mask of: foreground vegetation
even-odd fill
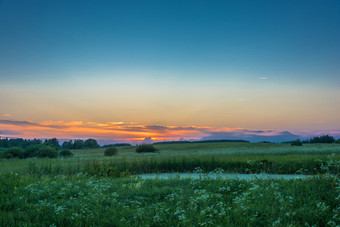
[[[0,226],[212,226],[340,226],[340,144],[308,144],[296,147],[289,144],[247,143],[208,143],[192,144],[163,144],[155,145],[157,152],[137,153],[135,147],[125,146],[114,148],[113,156],[104,156],[105,148],[72,150],[74,157],[50,159],[33,158],[23,159],[0,159]],[[160,172],[194,172],[198,167],[205,173],[221,167],[225,172],[242,173],[318,174],[314,177],[293,180],[279,179],[226,180],[221,178],[215,179],[204,177],[197,179],[140,179],[137,174]]]
[[[254,180],[250,181],[238,180],[214,180],[206,178],[196,179],[144,180],[132,178],[99,178],[82,175],[69,177],[61,175],[56,176],[40,177],[21,176],[17,174],[0,175],[0,226],[27,226],[31,225],[48,226],[177,226],[286,226],[335,226],[340,223],[339,202],[340,182],[338,178],[329,176],[317,177],[301,180]]]

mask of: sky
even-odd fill
[[[199,139],[219,133],[236,133],[279,134],[286,131],[305,136],[323,133],[340,135],[340,0],[321,1],[317,0],[238,1],[192,1],[160,0],[86,1],[0,0],[0,129],[2,137],[47,138],[54,137],[65,139],[86,138],[120,141],[140,141],[146,138],[157,140]]]

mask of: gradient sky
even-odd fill
[[[52,1],[0,0],[0,128],[3,136],[76,138],[87,137],[136,140],[151,137],[160,139],[199,138],[213,132],[240,130],[260,130],[289,131],[302,134],[327,131],[340,132],[340,1],[334,0],[219,1],[139,1]]]

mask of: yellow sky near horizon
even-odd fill
[[[0,116],[1,119],[28,120],[39,122],[51,120],[56,121],[79,121],[108,122],[112,121],[135,122],[145,125],[171,125],[182,126],[193,125],[199,127],[212,127],[219,128],[224,127],[239,128],[288,130],[312,130],[340,128],[338,97],[340,97],[340,90],[330,90],[324,93],[324,89],[307,85],[291,86],[285,86],[266,80],[254,81],[254,84],[232,82],[223,84],[197,82],[183,83],[167,82],[169,83],[145,81],[132,81],[127,85],[116,84],[111,80],[97,81],[93,78],[75,83],[53,85],[48,83],[43,86],[39,84],[8,84],[0,90],[0,97],[1,111],[11,116]]]

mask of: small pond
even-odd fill
[[[237,179],[244,180],[265,179],[303,179],[312,177],[312,175],[291,175],[269,174],[263,174],[265,173],[257,174],[252,174],[218,173],[160,173],[156,174],[144,174],[138,175],[136,176],[142,179],[169,179],[173,178],[188,179],[186,178],[195,179],[203,178],[216,179]]]

